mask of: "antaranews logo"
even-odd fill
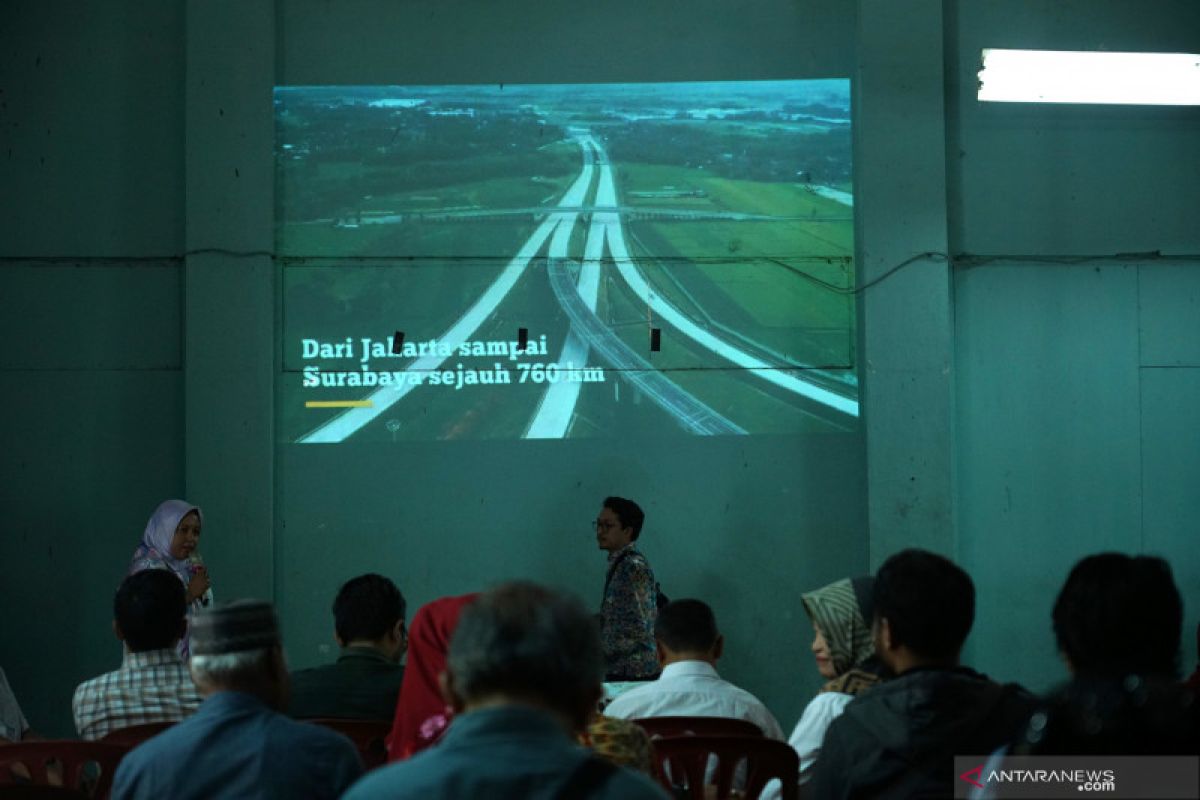
[[[1194,800],[1200,796],[1200,759],[1195,756],[1009,756],[994,754],[990,756],[956,756],[954,762],[954,794],[956,798],[970,798],[984,795],[995,800],[1016,800],[1020,798],[1040,798],[1044,799],[1092,797],[1108,799],[1154,797],[1164,800]]]
[[[1062,787],[1071,787],[1081,792],[1112,792],[1116,790],[1115,772],[1111,769],[1031,769],[1002,767],[984,770],[984,764],[964,773],[959,777],[979,788],[1019,785],[1036,785]]]
[[[981,789],[986,787],[981,781],[984,764],[979,765],[959,775],[959,779]]]

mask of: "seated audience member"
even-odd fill
[[[650,680],[657,676],[658,664],[655,655],[654,625],[658,610],[659,587],[648,561],[636,547],[646,515],[634,501],[619,497],[609,497],[604,500],[595,524],[598,548],[607,552],[607,568],[600,614],[600,630],[606,665],[606,680],[615,682]]]
[[[177,800],[212,798],[338,798],[363,771],[356,748],[345,736],[320,726],[292,720],[278,712],[286,705],[288,678],[275,614],[269,602],[239,601],[222,608],[198,613],[192,620],[190,669],[204,700],[196,713],[132,750],[116,769],[112,798],[170,798]]]
[[[30,727],[9,685],[4,671],[0,667],[0,744],[17,742],[39,737],[31,735]]]
[[[571,798],[664,798],[662,792],[647,778],[592,757],[574,742],[592,715],[601,693],[604,664],[596,624],[578,600],[528,583],[512,583],[490,590],[464,609],[451,642],[443,687],[457,715],[438,745],[403,762],[391,764],[369,774],[346,794],[347,800],[423,798]]]
[[[157,568],[136,573],[125,578],[115,595],[113,629],[116,636],[125,645],[121,668],[86,681],[77,687],[72,702],[76,729],[80,737],[87,740],[97,740],[112,731],[132,726],[160,722],[178,722],[196,711],[201,701],[187,667],[178,655],[177,646],[187,627],[187,609],[184,587],[171,572]]]
[[[439,684],[440,675],[445,669],[449,642],[462,610],[477,598],[478,593],[460,596],[440,598],[421,607],[415,614],[411,631],[409,656],[389,743],[389,762],[407,758],[437,742],[452,720],[454,712],[446,703]],[[621,720],[597,716],[580,737],[580,742],[613,763],[651,773],[652,761],[649,740],[642,727]]]
[[[409,647],[407,663],[396,706],[392,729],[388,742],[388,761],[406,759],[434,743],[446,728],[452,715],[440,687],[440,675],[445,669],[449,643],[463,609],[478,598],[478,592],[459,596],[443,597],[425,604],[415,612],[408,640]]]
[[[968,574],[948,560],[931,552],[909,549],[888,558],[876,576],[873,595],[873,628],[876,652],[895,677],[854,698],[828,728],[807,792],[817,798],[952,796],[953,756],[987,754],[1010,740],[1032,712],[1033,698],[1016,685],[1000,685],[959,664],[959,655],[974,619],[974,586]]]
[[[1182,601],[1168,564],[1160,558],[1106,553],[1083,558],[1072,570],[1055,603],[1052,616],[1058,648],[1073,677],[1066,686],[1052,695],[1035,713],[1013,749],[1015,754],[1200,754],[1200,702],[1191,690],[1177,682],[1183,611]]]
[[[789,739],[789,743],[800,757],[800,783],[806,783],[811,776],[811,769],[817,759],[826,730],[854,697],[876,685],[888,672],[876,655],[871,630],[873,580],[869,575],[852,579],[843,579],[801,596],[802,604],[813,625],[814,639],[811,647],[819,674],[826,680],[819,693],[809,702]]]
[[[774,716],[754,695],[720,678],[714,665],[723,653],[724,639],[719,632],[712,609],[700,600],[684,599],[671,602],[659,612],[655,626],[656,652],[663,671],[658,679],[622,693],[604,711],[609,716],[624,719],[664,716],[695,716],[732,718],[750,721],[759,727],[768,738],[783,740],[782,731]]]
[[[625,767],[653,776],[654,770],[652,744],[647,732],[638,724],[597,713],[589,723],[585,731],[578,736],[579,743],[593,751],[596,755],[618,766]]]
[[[292,673],[289,712],[295,718],[346,718],[376,720],[389,720],[393,718],[404,671],[399,662],[407,648],[404,598],[392,581],[378,574],[366,574],[350,580],[341,587],[333,603],[335,639],[342,650],[336,663]]]

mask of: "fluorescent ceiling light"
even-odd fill
[[[1151,105],[1200,105],[1200,55],[1172,53],[1098,52],[983,49],[978,99],[982,101]]]

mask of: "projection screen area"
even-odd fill
[[[857,430],[850,81],[818,80],[562,85],[276,87],[276,247],[283,265],[283,377],[279,436],[289,442],[600,438],[637,434],[734,436]]]

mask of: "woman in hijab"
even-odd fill
[[[814,627],[814,639],[811,647],[819,674],[827,681],[817,695],[806,707],[788,742],[800,757],[800,783],[806,783],[818,756],[826,729],[852,699],[886,677],[886,667],[875,657],[871,626],[872,612],[871,597],[873,578],[865,576],[852,579],[843,579],[803,595],[801,601]]]
[[[388,739],[388,762],[402,760],[436,744],[450,725],[454,714],[441,693],[439,677],[445,669],[450,642],[462,611],[478,597],[478,592],[464,595],[444,597],[425,604],[415,614],[409,630],[409,649],[391,733]],[[628,721],[609,718],[596,714],[579,742],[610,762],[652,774],[651,741],[641,727]]]
[[[388,762],[405,759],[435,743],[448,726],[453,714],[442,695],[438,678],[445,669],[449,643],[463,609],[478,597],[478,592],[459,596],[443,597],[425,604],[417,611],[409,628],[409,646],[405,671],[401,686],[391,733],[388,740]]]
[[[148,521],[140,544],[133,554],[128,574],[150,569],[162,569],[172,571],[185,586],[189,621],[195,611],[211,604],[213,597],[208,572],[198,551],[198,545],[203,522],[202,514],[199,508],[181,500],[171,499],[160,504]],[[189,636],[185,633],[178,646],[179,654],[186,660],[189,654]]]

